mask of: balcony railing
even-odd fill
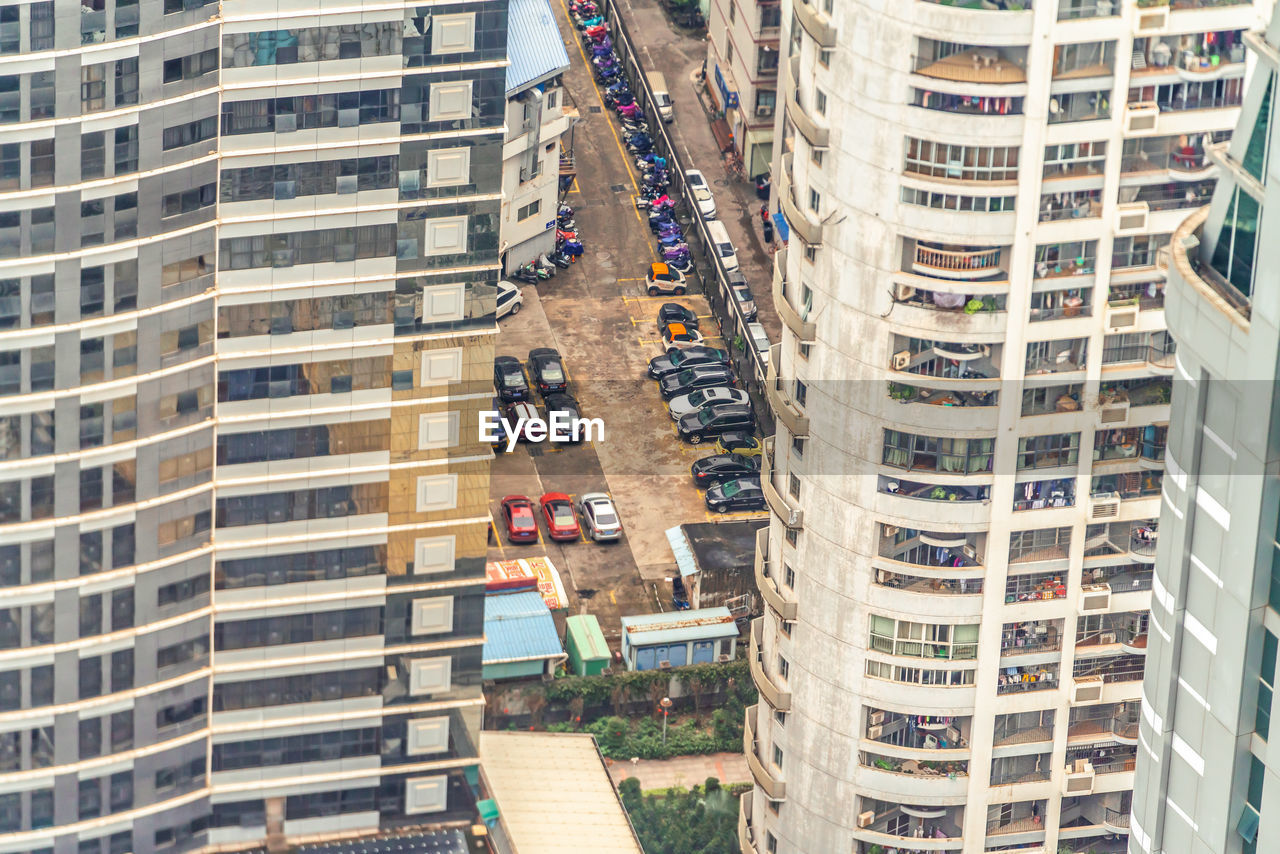
[[[1134,705],[1130,704],[1125,712],[1117,713],[1108,713],[1106,717],[1082,719],[1070,724],[1068,731],[1068,739],[1093,740],[1108,736],[1115,736],[1127,743],[1135,742],[1138,734],[1140,713]],[[1090,707],[1080,707],[1085,710]]]
[[[802,311],[795,308],[785,293],[786,283],[786,266],[788,251],[784,248],[777,251],[774,256],[774,272],[772,282],[772,294],[775,307],[785,324],[801,342],[814,341],[816,334],[816,322],[808,318],[810,313],[807,308]]]
[[[773,575],[777,567],[768,559],[768,530],[767,526],[757,530],[756,541],[756,549],[754,565],[756,583],[762,597],[779,615],[784,620],[792,620],[796,618],[798,605],[796,601],[784,594]]]
[[[1000,652],[1002,658],[1028,654],[1036,654],[1061,650],[1061,634],[1056,626],[1042,624],[1034,627],[1033,631],[1005,629],[1002,633]]]
[[[879,492],[920,500],[944,502],[985,502],[989,500],[989,485],[971,486],[937,485],[903,480],[880,476]]]
[[[980,97],[934,92],[913,87],[913,105],[926,109],[960,114],[997,116],[1014,115],[1021,115],[1023,111],[1023,97]]]
[[[1018,11],[1031,10],[1033,6],[1033,0],[921,0],[924,2],[961,8],[978,10],[1001,11]]]
[[[818,0],[798,0],[793,5],[793,11],[802,28],[823,48],[835,48],[837,35],[836,30],[828,15],[818,9]]]
[[[773,437],[764,439],[762,450],[761,485],[766,503],[785,526],[794,529],[803,528],[803,511],[796,503],[779,491],[774,481],[773,461]]]
[[[1047,481],[1036,481],[1020,484],[1015,493],[1013,508],[1014,512],[1041,509],[1074,507],[1076,498],[1074,479],[1056,479]]]
[[[923,567],[940,568],[974,568],[980,566],[980,554],[977,561],[969,556],[966,547],[977,553],[976,543],[970,541],[971,534],[940,534],[918,531],[906,533],[914,534],[905,540],[896,540],[894,536],[884,536],[880,537],[879,555],[899,562]]]
[[[963,51],[939,58],[932,56],[913,56],[913,71],[921,76],[961,83],[1006,84],[1026,83],[1025,48],[1021,52],[1023,56],[1012,55],[1009,49],[973,46]]]
[[[1083,677],[1099,677],[1107,684],[1134,682],[1142,682],[1145,660],[1145,656],[1128,654],[1101,658],[1077,658],[1073,671],[1074,678],[1079,679]],[[1086,650],[1079,650],[1078,655],[1084,654]]]
[[[1117,0],[1059,0],[1057,16],[1058,20],[1074,20],[1098,17],[1111,17],[1119,14],[1121,3]]]
[[[743,735],[744,739],[744,751],[749,769],[756,785],[760,787],[771,800],[782,801],[786,799],[786,783],[773,775],[758,753],[759,746],[756,736],[756,719],[759,706],[751,706],[747,710],[744,721]]]
[[[823,240],[823,224],[810,216],[810,212],[801,210],[794,197],[795,189],[793,183],[793,163],[794,153],[789,152],[783,155],[778,194],[784,215],[790,228],[795,231],[802,241],[810,246],[821,244]],[[803,2],[795,6],[804,6]]]
[[[1118,810],[1110,807],[1105,808],[1104,824],[1111,829],[1128,829],[1130,826],[1130,812]]]
[[[983,582],[982,578],[966,579],[930,578],[907,575],[879,569],[876,574],[875,585],[915,593],[934,595],[977,595],[983,592]]]
[[[1058,685],[1057,665],[1033,665],[1022,667],[1001,667],[998,677],[998,694],[1004,694],[1056,689]]]
[[[996,248],[969,250],[949,250],[935,248],[916,243],[912,266],[915,271],[940,278],[957,279],[979,279],[994,276],[1004,272],[1001,266],[1002,249]]]
[[[1006,603],[1012,603],[1034,601],[1049,601],[1067,597],[1067,589],[1061,572],[1052,572],[1023,575],[1009,575],[1006,584]]]
[[[967,776],[969,763],[964,760],[934,761],[924,761],[880,755],[867,751],[860,751],[860,764],[867,767],[874,767],[884,771],[922,777],[951,778]]]
[[[1078,760],[1083,759],[1091,764],[1096,775],[1134,771],[1137,752],[1136,745],[1122,745],[1118,747],[1095,748],[1068,748],[1066,755],[1067,766],[1071,766]]]
[[[767,701],[769,706],[778,711],[788,711],[791,706],[791,693],[778,686],[765,668],[760,647],[763,631],[764,616],[752,620],[749,641],[749,668],[758,691]]]

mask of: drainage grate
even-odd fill
[[[617,193],[626,192],[628,189],[628,185],[624,184],[615,184],[610,186],[611,191]]]
[[[530,457],[541,457],[544,453],[543,448],[536,444],[530,444],[527,449]]]
[[[598,114],[602,112],[602,108],[599,106],[588,106],[588,112],[591,113]]]

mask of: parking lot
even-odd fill
[[[490,560],[547,554],[559,569],[571,600],[570,613],[596,613],[607,636],[617,637],[620,615],[671,608],[669,578],[675,565],[664,531],[683,522],[762,517],[760,513],[709,514],[688,470],[696,459],[714,453],[714,443],[690,446],[679,441],[655,382],[646,377],[647,361],[663,352],[655,317],[662,302],[677,302],[696,313],[708,345],[724,347],[717,324],[701,296],[647,297],[644,277],[655,254],[647,224],[631,203],[635,188],[621,144],[605,110],[591,111],[602,104],[558,2],[554,2],[572,64],[566,80],[584,120],[575,130],[574,148],[579,178],[566,200],[574,207],[586,253],[578,263],[549,280],[521,287],[525,301],[519,314],[501,320],[496,352],[524,360],[534,347],[553,347],[562,354],[572,394],[580,402],[582,418],[602,418],[605,428],[604,439],[578,445],[522,445],[510,454],[499,453],[493,466],[490,496],[497,539],[490,549]],[[524,495],[535,501],[545,492],[564,492],[575,498],[590,492],[608,492],[615,501],[625,531],[621,543],[551,542],[542,523],[539,543],[516,546],[506,542],[499,504],[504,495]]]

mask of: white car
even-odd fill
[[[700,171],[695,169],[685,170],[685,176],[689,191],[698,210],[704,219],[713,220],[718,216],[715,202],[706,179]]]
[[[699,411],[709,405],[731,403],[750,405],[750,398],[746,392],[735,388],[727,387],[713,387],[698,390],[672,399],[669,404],[669,410],[672,420],[676,420],[689,413]]]
[[[620,539],[622,530],[616,509],[609,495],[605,493],[589,493],[582,496],[579,505],[579,511],[588,533],[593,541],[612,541]]]
[[[762,324],[755,322],[747,324],[747,329],[753,344],[760,353],[765,364],[768,365],[769,353],[771,343],[765,330]]]
[[[500,319],[508,315],[518,314],[522,307],[524,299],[521,289],[514,283],[504,280],[499,280],[496,302],[496,318]]]
[[[664,325],[661,329],[661,334],[664,350],[669,352],[673,349],[682,349],[704,345],[704,339],[700,331],[696,328],[683,323],[674,322]]]

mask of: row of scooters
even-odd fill
[[[615,52],[608,28],[595,3],[584,0],[571,5],[571,13],[592,56],[591,60],[597,81],[602,84],[605,103],[617,113],[627,149],[636,158],[636,166],[642,181],[636,203],[638,207],[649,211],[649,226],[658,239],[661,256],[666,263],[684,273],[692,268],[691,251],[684,239],[683,229],[673,216],[674,202],[666,193],[670,183],[667,160],[655,153],[645,112],[636,101],[624,74],[622,64]]]
[[[536,261],[523,264],[510,274],[510,278],[526,283],[532,284],[549,279],[555,276],[557,269],[566,269],[583,254],[584,248],[578,237],[573,207],[561,203],[557,214],[556,227],[556,249],[552,252],[542,254]]]

